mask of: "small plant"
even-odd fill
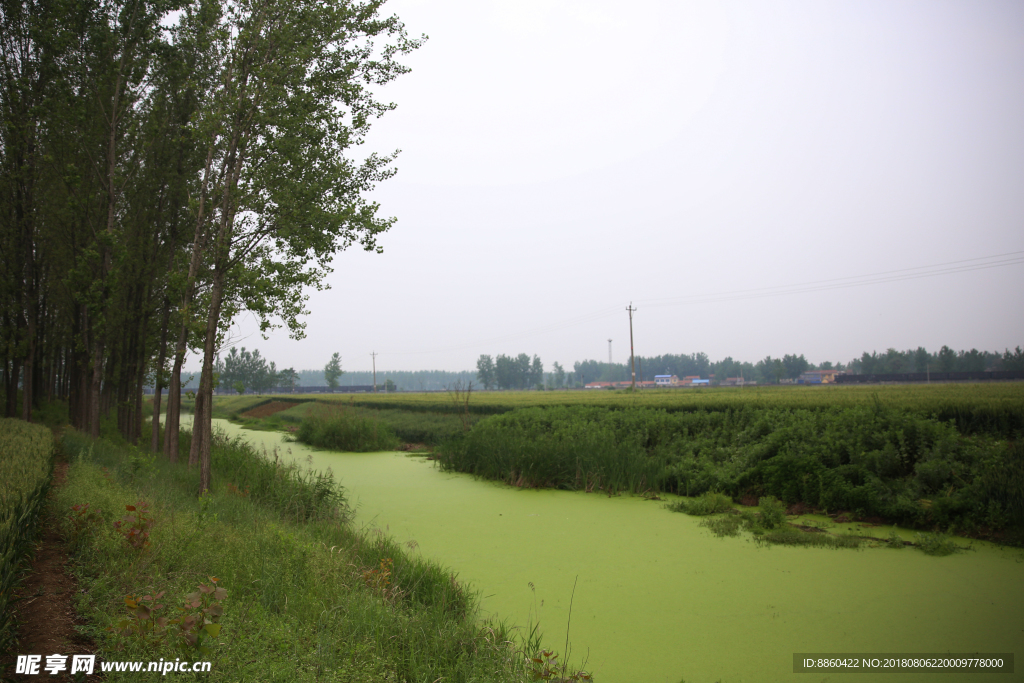
[[[72,526],[71,536],[73,540],[77,539],[89,526],[96,524],[102,524],[103,521],[101,513],[98,509],[92,509],[89,503],[83,503],[72,506],[71,511],[68,516]]]
[[[125,509],[130,513],[113,524],[115,528],[133,548],[141,551],[149,547],[150,543],[149,536],[149,529],[153,523],[152,517],[147,516],[148,508],[148,503],[140,500],[134,505],[126,505]]]
[[[385,599],[389,597],[389,588],[393,591],[391,587],[391,578],[393,566],[393,560],[390,558],[381,558],[379,569],[372,569],[364,571],[362,575],[365,585],[372,590],[381,594]]]
[[[243,498],[248,497],[249,493],[249,488],[241,489],[230,481],[226,485],[226,490],[228,495],[232,495]]]
[[[168,623],[179,625],[181,633],[183,649],[195,651],[202,655],[210,655],[210,649],[206,643],[211,638],[218,638],[222,626],[218,622],[223,613],[223,607],[219,601],[227,598],[227,590],[216,585],[220,579],[210,576],[210,585],[200,584],[198,590],[186,596],[186,605],[178,609],[183,613]]]
[[[592,675],[585,671],[579,671],[566,676],[566,665],[557,663],[558,654],[551,650],[544,649],[527,659],[528,673],[530,680],[538,680],[551,681],[555,683],[567,683],[593,680]]]
[[[898,533],[897,534],[895,524],[887,536],[886,541],[889,548],[902,549],[905,547],[905,543]]]
[[[155,604],[165,593],[161,592],[155,595],[149,595],[137,596],[130,594],[125,597],[124,601],[129,613],[129,617],[119,621],[116,630],[124,636],[133,637],[145,645],[156,645],[163,641],[168,621],[165,617],[155,617],[153,613],[158,609],[162,609],[165,605]],[[107,629],[114,632],[113,626]]]
[[[762,526],[766,529],[773,529],[778,528],[784,525],[786,520],[786,508],[784,504],[773,496],[766,496],[759,499],[760,521]]]

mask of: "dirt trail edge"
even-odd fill
[[[46,664],[46,656],[56,654],[68,656],[66,669],[70,670],[71,654],[96,654],[95,644],[75,628],[87,624],[74,610],[74,596],[79,589],[76,581],[67,570],[68,559],[54,509],[49,504],[43,515],[41,535],[30,569],[16,593],[18,600],[15,609],[19,622],[18,643],[13,652],[1,662],[0,681],[70,681],[75,680],[66,672],[53,676],[40,669],[39,675],[20,675],[15,673],[16,655],[43,655],[42,664]],[[53,489],[62,486],[66,482],[68,463],[58,461],[54,469]],[[85,680],[100,680],[103,676],[94,674]]]

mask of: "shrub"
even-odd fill
[[[361,417],[338,406],[316,405],[303,420],[295,433],[295,438],[299,441],[310,445],[333,450],[352,452],[367,452],[393,450],[398,447],[399,441],[391,428],[386,424],[376,419]]]
[[[773,496],[767,496],[759,498],[760,523],[766,530],[775,529],[785,525],[786,517],[786,508],[784,504]]]
[[[727,495],[714,491],[709,491],[693,500],[680,500],[665,507],[670,510],[696,516],[702,516],[725,512],[733,509],[732,499]]]

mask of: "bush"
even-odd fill
[[[786,508],[784,504],[773,496],[767,496],[759,498],[760,523],[766,529],[775,529],[784,526],[786,521]]]
[[[733,509],[732,499],[727,495],[714,491],[708,491],[696,499],[690,500],[681,500],[666,506],[669,510],[696,516],[702,516],[725,512]]]
[[[394,450],[399,446],[399,440],[390,427],[381,421],[370,418],[360,417],[338,406],[318,405],[307,414],[300,424],[294,436],[298,441],[314,446],[332,450],[352,452],[368,452]]]

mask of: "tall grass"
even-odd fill
[[[45,501],[52,473],[54,447],[52,434],[46,427],[5,418],[0,420],[0,653],[6,653],[14,643],[16,625],[12,613],[13,590],[25,564],[31,556],[33,544],[38,532],[39,517]]]
[[[1024,527],[1024,441],[961,435],[953,424],[876,402],[870,405],[804,410],[748,406],[731,410],[676,412],[640,407],[610,409],[592,406],[525,408],[481,420],[469,433],[446,442],[439,453],[440,466],[518,485],[609,491],[667,491],[690,497],[714,490],[735,498],[773,496],[787,503],[801,502],[814,508],[880,517],[909,526],[1005,529]]]
[[[379,420],[360,416],[339,406],[317,405],[308,412],[295,433],[295,438],[303,443],[332,450],[355,452],[367,452],[392,450],[398,447],[399,440],[390,427]]]
[[[211,680],[456,682],[524,680],[523,657],[512,644],[517,636],[503,623],[478,623],[475,598],[448,570],[381,535],[356,531],[341,515],[315,514],[297,520],[287,499],[294,486],[316,486],[293,477],[263,455],[224,440],[215,447],[213,492],[198,499],[196,473],[133,449],[97,442],[90,450],[79,435],[70,435],[68,450],[73,460],[67,485],[58,492],[56,508],[65,513],[86,502],[98,516],[85,523],[68,516],[67,529],[84,593],[78,594],[79,611],[94,618],[90,631],[105,657],[120,659],[199,657],[194,650],[181,651],[174,630],[157,631],[148,643],[117,626],[126,617],[125,596],[163,593],[169,617],[186,596],[213,575],[227,592],[220,632],[210,654],[198,658],[213,660]],[[149,550],[133,549],[110,524],[141,498],[153,517]],[[248,484],[281,488],[262,497],[236,483],[242,469],[269,472],[292,483],[279,485],[258,474]],[[110,674],[108,680],[127,680],[131,674]]]

